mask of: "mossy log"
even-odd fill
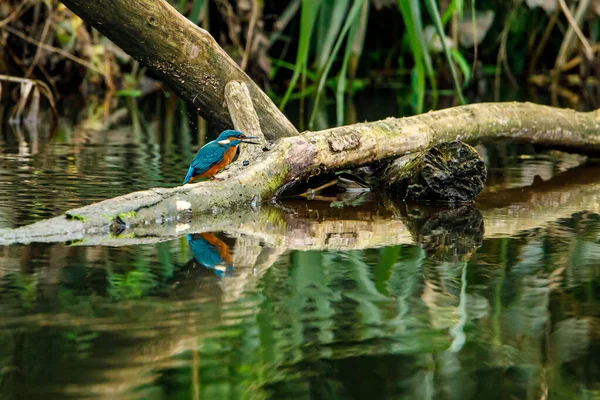
[[[224,95],[226,84],[231,81],[240,81],[247,85],[262,127],[268,139],[275,139],[298,134],[297,130],[269,98],[242,70],[217,43],[209,32],[197,26],[179,13],[165,0],[61,0],[68,8],[111,40],[135,59],[147,66],[183,99],[195,106],[203,117],[220,129],[229,129],[232,125]]]
[[[474,148],[460,141],[453,141],[438,144],[422,152],[401,157],[388,166],[384,172],[382,180],[385,187],[394,197],[405,200],[421,202],[470,202],[480,193],[484,186],[486,178],[486,167],[483,159]]]

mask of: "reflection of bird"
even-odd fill
[[[233,269],[232,260],[232,256],[230,252],[229,247],[212,233],[201,233],[199,234],[188,234],[187,239],[195,259],[202,265],[207,268],[213,269],[218,276],[223,276],[224,273],[231,273]]]
[[[214,175],[227,166],[233,159],[236,153],[237,147],[240,143],[259,144],[259,143],[246,140],[258,138],[255,136],[247,136],[240,131],[232,130],[225,130],[219,135],[217,139],[206,144],[198,151],[189,168],[183,184],[190,183],[199,178],[209,178],[213,179]]]

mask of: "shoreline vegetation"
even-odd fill
[[[564,8],[559,0],[505,2],[498,0],[460,1],[320,0],[277,2],[272,1],[182,0],[170,4],[192,23],[204,28],[253,81],[264,90],[279,108],[296,99],[299,109],[299,130],[314,129],[317,117],[322,111],[323,95],[336,100],[336,125],[347,123],[347,96],[369,85],[377,84],[402,89],[398,101],[413,113],[460,104],[461,95],[471,99],[485,98],[499,100],[505,87],[513,91],[524,85],[539,88],[550,104],[582,109],[584,103],[597,108],[593,87],[597,87],[598,7],[590,1],[579,2],[576,7]],[[121,110],[124,101],[141,98],[159,89],[168,90],[158,75],[120,48],[58,1],[7,0],[0,7],[0,83],[3,89],[0,95],[0,106],[7,108],[3,113],[5,120],[36,123],[40,112],[61,107],[61,100],[73,94],[100,96],[100,101],[90,103],[80,118],[97,119],[102,122],[89,125],[102,130],[106,121],[121,121],[123,116],[112,114]],[[173,22],[173,15],[168,18],[143,21],[149,27],[163,28]],[[187,108],[196,109],[198,91],[183,97],[191,104]],[[209,122],[222,121],[226,113],[224,109],[219,116],[210,115]],[[73,7],[78,2],[71,0],[64,3]],[[455,100],[440,99],[450,93]]]

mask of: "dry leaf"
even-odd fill
[[[433,53],[439,53],[443,51],[442,43],[439,36],[436,31],[435,27],[433,25],[429,25],[424,28],[423,33],[426,42],[429,50]],[[446,44],[450,48],[454,48],[456,43],[450,38],[444,35]]]
[[[476,43],[478,44],[482,42],[490,28],[494,20],[495,13],[491,10],[487,11],[477,11],[475,20],[476,32],[474,32],[472,15],[469,13],[465,13],[463,20],[459,25],[459,41],[462,47],[472,48]]]
[[[540,7],[542,8],[549,14],[554,11],[557,7],[558,5],[558,1],[556,0],[526,0],[526,3],[528,7],[534,9],[532,8]]]
[[[591,10],[598,16],[600,16],[600,0],[592,0],[590,6]]]

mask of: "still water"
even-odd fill
[[[371,198],[300,202],[248,212],[255,224],[232,223],[225,232],[214,231],[139,245],[84,246],[79,243],[37,243],[0,246],[0,399],[236,399],[240,398],[383,399],[574,399],[600,398],[600,214],[600,168],[592,166],[577,167],[580,158],[551,153],[533,154],[532,147],[482,147],[489,171],[488,187],[475,206],[452,209],[418,208]],[[107,133],[91,133],[82,140],[69,136],[35,146],[6,134],[0,146],[0,228],[13,228],[61,214],[68,209],[144,188],[178,185],[194,152],[185,143],[164,145],[165,141],[127,127]]]

